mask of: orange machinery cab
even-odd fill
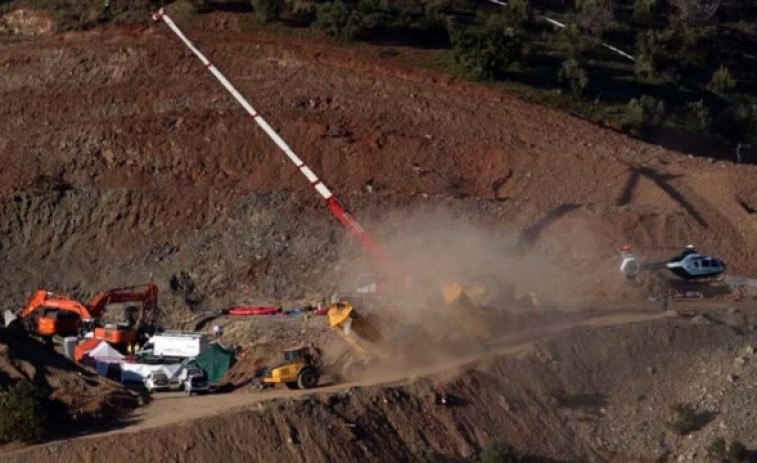
[[[77,336],[81,324],[81,320],[78,314],[69,311],[48,309],[42,311],[37,320],[37,331],[40,336],[52,336],[56,335],[63,336]]]
[[[132,328],[127,326],[111,325],[105,325],[107,326],[94,328],[94,338],[100,340],[105,341],[111,344],[120,345],[131,344],[136,341],[136,331]]]

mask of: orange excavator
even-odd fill
[[[158,290],[156,285],[151,283],[145,285],[120,288],[99,292],[89,305],[85,305],[67,296],[40,290],[35,293],[24,308],[15,314],[6,312],[5,321],[7,326],[17,320],[30,332],[45,338],[56,336],[75,336],[85,329],[94,329],[94,337],[115,344],[134,344],[139,330],[149,329],[154,326],[157,315],[157,300]],[[136,319],[132,319],[121,325],[103,325],[102,320],[109,305],[123,302],[141,302],[142,307]]]
[[[111,304],[131,302],[141,302],[141,307],[136,318],[131,318],[132,314],[128,314],[130,318],[124,326],[117,325],[112,327],[108,325],[96,327],[94,331],[94,337],[114,344],[131,344],[135,342],[140,332],[144,330],[149,331],[155,327],[158,312],[157,308],[158,289],[156,285],[149,283],[144,285],[118,288],[100,292],[95,295],[89,307],[90,313],[96,320],[101,320],[105,314],[107,307]]]

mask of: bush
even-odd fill
[[[578,98],[582,95],[588,84],[588,77],[585,71],[575,59],[571,59],[563,62],[558,75],[559,80],[568,84],[572,94],[574,97]]]
[[[701,26],[706,24],[714,18],[721,4],[721,1],[705,0],[669,0],[673,8],[672,21],[677,24],[695,27]]]
[[[258,22],[262,24],[268,23],[279,18],[283,8],[283,3],[278,0],[251,0],[252,5],[255,13],[255,17]]]
[[[362,25],[362,19],[356,9],[340,0],[333,1],[317,6],[316,19],[313,26],[330,36],[338,39],[353,40],[357,38],[361,31]]]
[[[47,436],[50,429],[50,418],[48,412],[52,407],[47,396],[30,381],[22,380],[0,393],[0,443],[5,443],[16,441],[31,443],[40,441]]]
[[[695,409],[692,405],[684,403],[677,403],[670,407],[673,414],[673,421],[667,423],[667,427],[679,435],[686,435],[696,430],[697,430],[697,417]]]
[[[455,61],[462,71],[477,79],[494,79],[503,75],[507,67],[521,55],[522,49],[522,44],[512,28],[506,28],[492,23],[484,27],[474,27],[453,30],[451,37]]]
[[[722,437],[718,437],[711,442],[706,449],[706,453],[708,457],[712,460],[717,462],[721,462],[725,458],[726,454],[726,441]]]
[[[576,59],[592,48],[597,44],[597,40],[584,35],[576,24],[567,24],[565,28],[561,29],[555,36],[556,43],[556,47],[565,54],[571,58]]]
[[[680,117],[681,124],[688,130],[697,132],[700,131],[708,131],[710,128],[712,120],[710,109],[705,104],[703,100],[697,100],[699,101],[687,103]]]
[[[316,15],[316,4],[314,1],[306,0],[287,0],[287,11],[291,13],[292,20],[297,24],[304,25],[310,25],[315,21]]]
[[[480,457],[481,463],[517,463],[521,461],[521,458],[513,447],[499,440],[487,443],[482,450]]]
[[[654,17],[655,9],[658,3],[658,0],[635,0],[634,5],[633,14],[634,18],[640,21],[647,22],[651,21]]]
[[[533,17],[533,13],[528,0],[510,0],[508,3],[509,13],[514,23],[519,27],[523,27],[527,23],[531,21]]]
[[[578,21],[582,29],[588,32],[595,37],[601,37],[605,31],[613,26],[613,15],[611,3],[606,0],[583,0],[581,3],[578,17]]]
[[[736,87],[736,81],[727,68],[721,65],[720,68],[713,72],[712,77],[707,86],[708,90],[718,95],[723,96]]]
[[[634,72],[639,82],[653,82],[656,77],[656,68],[654,60],[651,55],[647,53],[642,53],[634,64]]]
[[[748,452],[744,445],[738,441],[733,441],[729,446],[727,454],[726,459],[728,463],[738,463],[747,462],[749,457]]]
[[[718,437],[711,442],[707,448],[706,451],[707,456],[711,461],[719,463],[742,463],[748,461],[748,452],[744,445],[738,441],[731,442],[728,446],[724,438]]]
[[[623,123],[624,128],[631,128],[639,130],[643,130],[654,126],[658,126],[662,124],[665,118],[665,106],[663,101],[658,101],[652,97],[644,95],[638,99],[632,99],[629,101]]]
[[[714,125],[718,133],[734,143],[743,143],[757,139],[757,99],[743,98],[733,102],[718,114]]]

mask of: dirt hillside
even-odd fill
[[[153,279],[161,286],[165,310],[178,314],[250,301],[307,300],[326,286],[350,280],[341,261],[361,253],[323,208],[306,182],[166,29],[156,28],[114,28],[10,42],[0,46],[2,108],[0,112],[0,142],[4,163],[0,178],[0,223],[3,271],[0,282],[5,307],[15,307],[39,287],[69,292],[84,299],[98,289]],[[412,235],[423,248],[423,236],[436,230],[454,230],[462,224],[485,228],[489,241],[503,247],[499,265],[524,293],[537,289],[557,298],[617,298],[625,289],[617,284],[615,247],[623,242],[654,246],[678,246],[691,242],[725,259],[734,274],[755,274],[753,232],[757,177],[754,168],[680,156],[603,129],[556,111],[524,103],[481,87],[406,69],[391,61],[365,61],[355,52],[303,42],[240,33],[210,14],[201,28],[190,28],[188,33],[334,190],[389,247]],[[551,284],[537,288],[535,274]],[[219,22],[228,26],[222,31],[207,30]]]
[[[13,329],[0,328],[0,388],[4,389],[20,380],[29,380],[42,390],[51,391],[50,398],[63,404],[67,407],[74,418],[94,418],[122,416],[138,406],[138,399],[136,395],[125,390],[120,384],[101,377],[89,369],[83,368],[38,342]]]
[[[202,16],[185,31],[337,194],[397,262],[416,294],[438,302],[440,283],[488,278],[501,319],[489,327],[507,334],[548,325],[555,308],[609,309],[628,302],[649,311],[657,309],[643,302],[653,284],[628,284],[618,272],[617,246],[628,241],[650,258],[665,257],[689,242],[727,261],[731,275],[756,276],[757,168],[688,157],[625,137],[555,110],[528,104],[483,86],[408,68],[391,58],[367,58],[357,49],[239,31],[235,15],[215,13]],[[0,39],[0,154],[0,309],[17,309],[39,287],[87,300],[98,290],[153,280],[160,287],[163,324],[190,329],[207,313],[232,305],[259,303],[301,306],[352,286],[360,273],[373,272],[363,251],[338,225],[303,178],[164,26],[110,26],[86,31]],[[705,447],[718,435],[757,448],[750,424],[754,401],[754,323],[750,299],[734,309],[720,301],[717,315],[583,329],[514,353],[495,350],[461,368],[456,364],[430,372],[404,371],[368,385],[290,395],[177,423],[162,415],[148,431],[123,422],[124,432],[56,443],[5,456],[8,461],[68,461],[125,460],[138,453],[152,460],[203,461],[222,458],[231,461],[470,461],[499,439],[540,461],[650,461],[679,458],[702,462]],[[61,400],[76,400],[86,409],[121,389],[8,334],[0,330],[0,385],[25,376],[53,387]],[[246,347],[250,360],[233,380],[243,385],[245,375],[291,340],[323,342],[331,339],[322,317],[301,337],[301,319],[218,319],[232,342]],[[693,403],[699,428],[692,438],[675,437],[665,425],[675,402]],[[187,398],[168,397],[167,413],[194,411]],[[391,315],[436,321],[407,304]],[[216,399],[231,406],[245,401],[232,394]],[[212,395],[196,407],[213,411]],[[528,318],[521,327],[514,314]]]

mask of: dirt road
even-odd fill
[[[126,421],[131,423],[122,428],[105,433],[134,432],[224,413],[237,408],[250,406],[260,402],[283,398],[293,398],[314,394],[329,394],[353,388],[400,383],[412,377],[422,377],[447,370],[453,370],[484,355],[509,355],[527,350],[534,342],[546,340],[564,334],[574,328],[614,326],[658,320],[671,316],[671,312],[665,313],[655,310],[642,310],[616,309],[611,313],[604,315],[574,315],[575,319],[524,331],[512,336],[498,340],[490,345],[485,353],[458,358],[451,361],[442,361],[403,371],[383,371],[380,377],[367,378],[362,381],[329,385],[310,391],[293,391],[281,388],[260,392],[253,388],[230,393],[188,397],[184,394],[177,392],[153,394],[154,400],[144,407],[134,412]],[[85,438],[96,438],[99,433]]]

